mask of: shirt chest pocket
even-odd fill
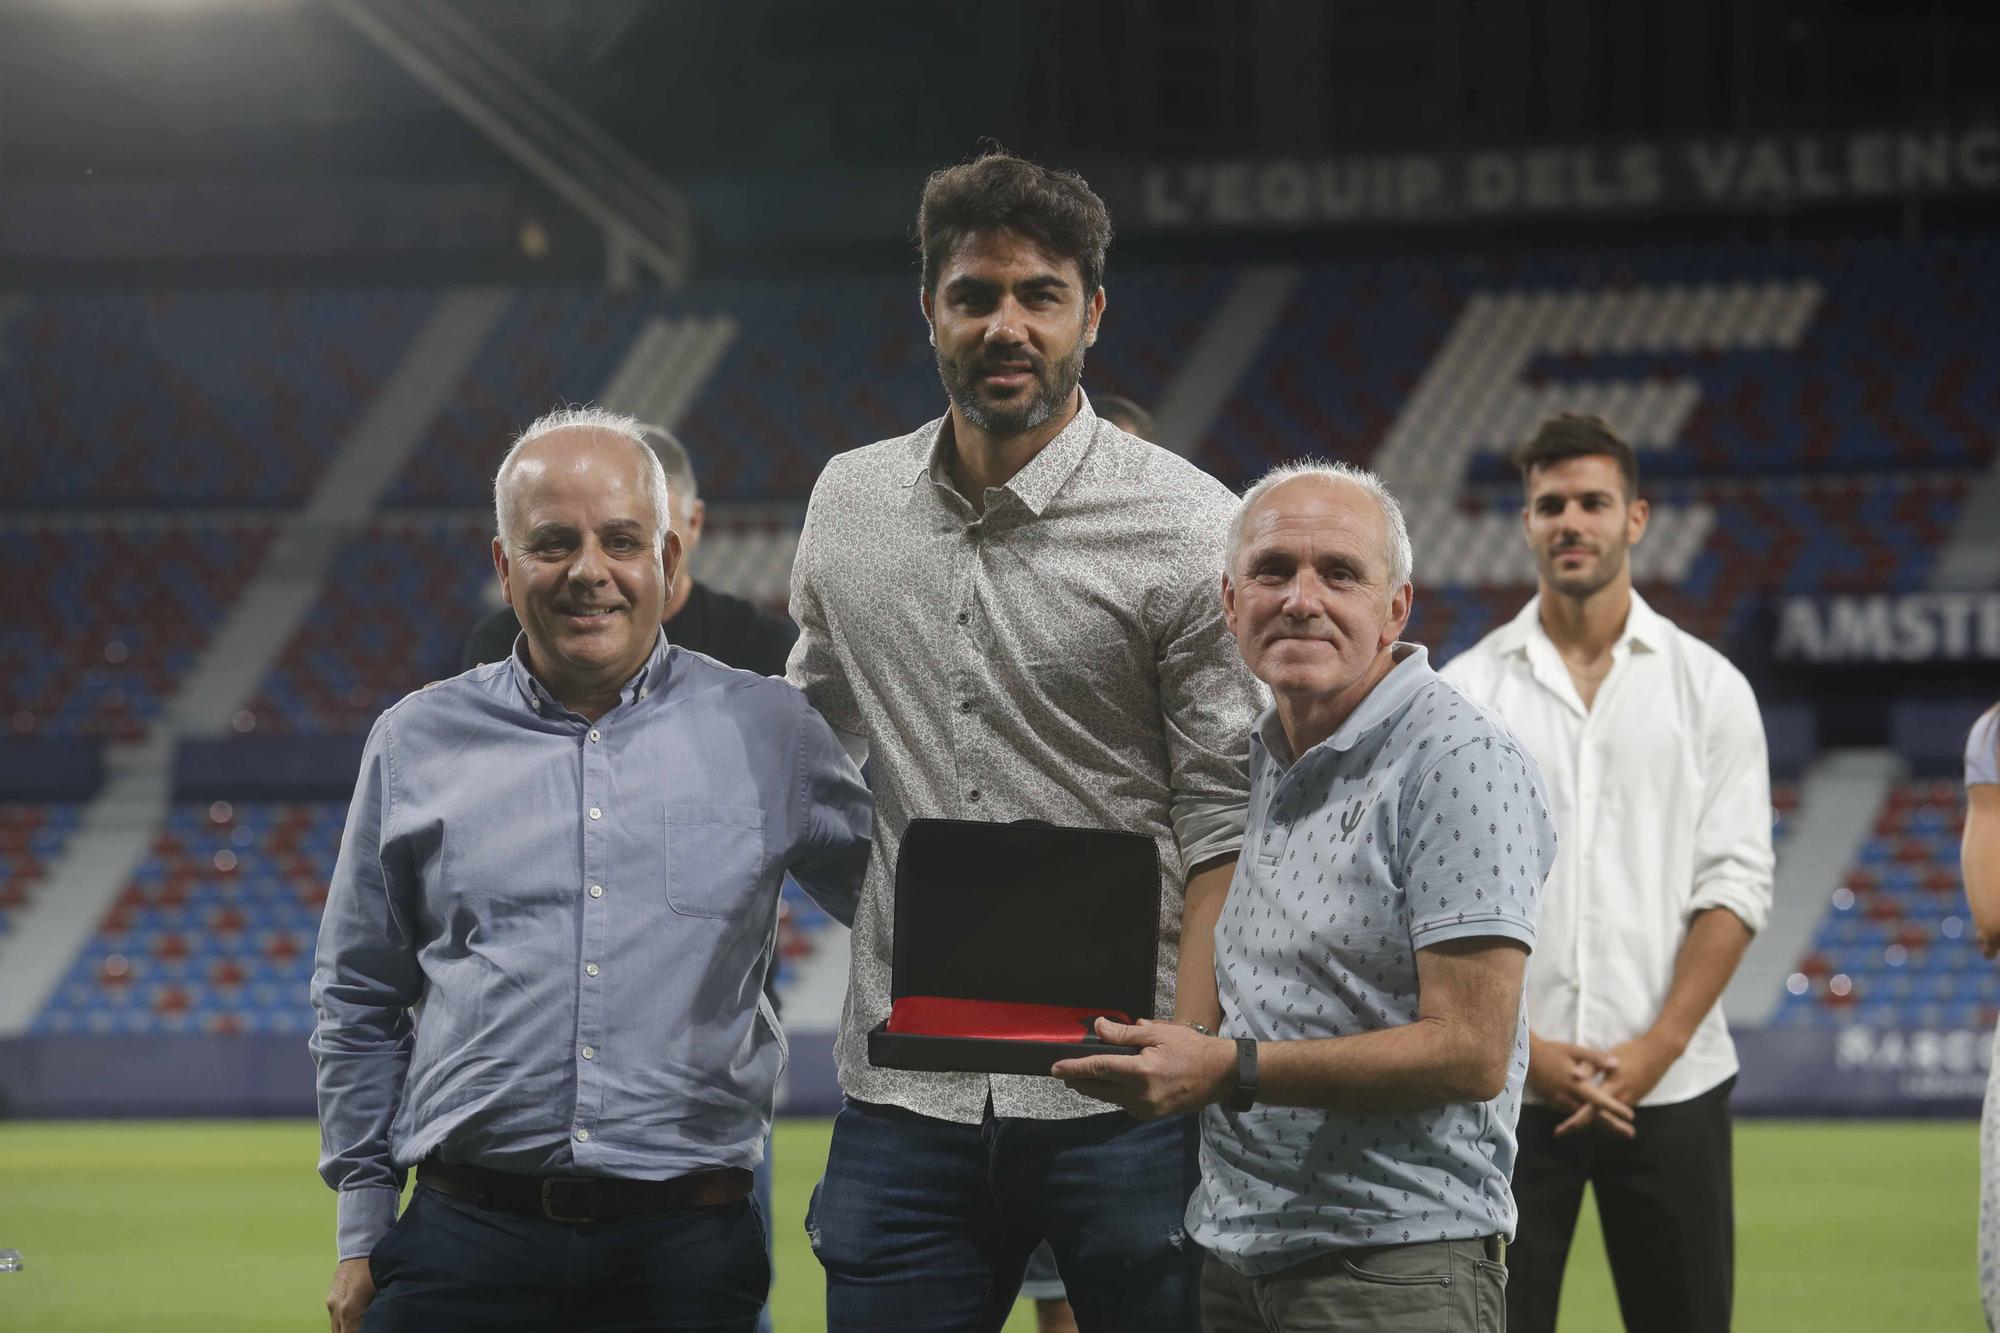
[[[735,917],[749,908],[764,887],[769,859],[765,837],[766,817],[764,810],[748,805],[669,803],[665,808],[664,825],[667,900],[674,912],[693,917],[723,919]]]

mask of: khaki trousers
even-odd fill
[[[1205,1333],[1504,1333],[1506,1269],[1493,1240],[1473,1239],[1335,1251],[1263,1277],[1245,1277],[1210,1254],[1205,1258],[1200,1291],[1202,1324]]]

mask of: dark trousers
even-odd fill
[[[773,1262],[773,1278],[775,1257],[770,1222],[774,1215],[773,1210],[774,1167],[773,1160],[774,1135],[767,1134],[763,1159],[755,1170],[753,1192],[765,1224],[767,1260]],[[757,1333],[775,1333],[768,1301],[758,1321]]]
[[[1200,1252],[1183,1230],[1183,1215],[1196,1178],[1197,1124],[1187,1116],[1141,1124],[1121,1112],[1055,1121],[987,1117],[982,1125],[960,1125],[885,1106],[849,1101],[836,1120],[827,1168],[809,1209],[807,1233],[827,1275],[828,1333],[989,1333],[1006,1323],[1030,1253],[1046,1237],[1053,1249],[1083,1333],[1198,1333]]]
[[[641,1330],[718,1330],[753,1333],[771,1280],[763,1220],[753,1200],[577,1225],[483,1209],[419,1186],[396,1224],[369,1257],[377,1292],[363,1323],[365,1333],[479,1333],[486,1330],[534,1330],[539,1333],[637,1333]]]
[[[1595,1126],[1557,1139],[1553,1132],[1565,1116],[1546,1106],[1523,1106],[1513,1187],[1519,1210],[1517,1237],[1508,1250],[1507,1314],[1510,1333],[1553,1333],[1567,1259],[1586,1182],[1594,1192],[1623,1321],[1629,1333],[1727,1333],[1733,1304],[1734,1237],[1731,1126],[1728,1102],[1734,1078],[1707,1093],[1680,1103],[1637,1110],[1635,1139],[1625,1140]]]

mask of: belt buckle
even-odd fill
[[[542,1216],[551,1223],[578,1224],[597,1221],[595,1214],[570,1215],[559,1211],[551,1193],[559,1186],[575,1186],[588,1189],[595,1183],[588,1177],[547,1177],[540,1182],[540,1197]]]

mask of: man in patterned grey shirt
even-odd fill
[[[1144,1048],[1138,1056],[1097,1056],[1056,1066],[1075,1086],[1151,1117],[1202,1108],[1202,1180],[1188,1208],[1189,1229],[1207,1251],[1201,1310],[1208,1333],[1314,1330],[1395,1333],[1501,1328],[1504,1314],[1504,1246],[1516,1219],[1508,1182],[1527,1046],[1521,998],[1539,894],[1556,846],[1537,768],[1503,725],[1436,676],[1420,646],[1397,642],[1411,612],[1411,548],[1398,504],[1373,475],[1341,465],[1299,464],[1277,470],[1250,490],[1231,530],[1224,608],[1245,660],[1275,696],[1252,736],[1250,817],[1246,845],[1217,930],[1221,1037],[1170,1024],[1100,1025],[1101,1036]]]
[[[1028,819],[1139,832],[1154,839],[1162,878],[1158,937],[1155,1013],[1217,1022],[1212,930],[1241,839],[1247,788],[1245,733],[1262,700],[1227,635],[1216,596],[1232,494],[1191,465],[1098,419],[1078,384],[1106,302],[1101,280],[1110,219],[1082,179],[996,153],[932,177],[919,216],[925,310],[951,410],[913,433],[835,457],[816,485],[794,565],[791,610],[802,631],[787,673],[833,726],[871,756],[878,836],[852,935],[852,973],[836,1056],[846,1097],[807,1228],[828,1277],[828,1325],[839,1331],[999,1329],[1012,1305],[1029,1251],[1048,1238],[1082,1329],[1194,1330],[1200,1252],[1183,1235],[1183,1210],[1197,1174],[1192,1120],[1143,1125],[1048,1078],[900,1072],[870,1065],[865,1035],[889,1013],[894,859],[911,818]]]

